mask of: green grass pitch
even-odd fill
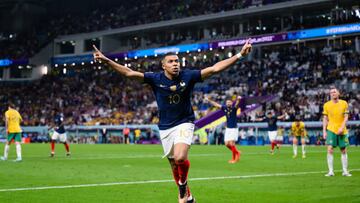
[[[159,145],[71,145],[72,157],[66,159],[64,145],[56,144],[56,158],[48,158],[50,145],[46,144],[28,144],[23,146],[23,162],[17,163],[11,161],[15,156],[15,145],[11,146],[9,161],[0,162],[0,202],[32,203],[81,202],[92,203],[122,202],[147,203],[166,203],[177,202],[177,188],[172,179],[170,167],[166,159],[161,159],[163,148]],[[243,153],[240,162],[236,164],[228,164],[227,162],[231,155],[229,150],[223,146],[192,146],[189,157],[191,164],[189,175],[189,184],[192,192],[199,203],[207,203],[272,202],[360,202],[360,147],[350,147],[348,151],[349,159],[349,168],[352,172],[353,177],[341,177],[341,169],[340,152],[336,148],[334,159],[335,177],[323,177],[327,170],[326,157],[326,147],[307,147],[307,159],[292,159],[292,147],[284,146],[272,156],[268,152],[268,146],[261,147],[257,146],[247,147],[238,146]],[[301,156],[301,146],[297,151]],[[2,154],[4,144],[0,148]],[[17,191],[11,189],[23,189]]]

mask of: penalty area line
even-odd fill
[[[107,183],[89,184],[74,185],[56,186],[41,186],[37,187],[19,188],[0,189],[0,192],[4,192],[25,191],[41,190],[58,189],[78,188],[93,187],[111,186],[118,185],[131,185],[142,184],[163,183],[172,182],[175,180],[147,180],[143,181],[120,182]],[[192,182],[194,181],[215,180],[238,179],[260,178],[263,177],[270,177],[293,176],[324,173],[328,172],[326,171],[311,171],[309,172],[305,172],[283,173],[261,174],[233,176],[207,177],[199,178],[191,178],[188,180]],[[349,171],[360,171],[360,169],[353,169]],[[338,170],[334,172],[341,172],[341,170]]]

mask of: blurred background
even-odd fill
[[[129,143],[159,144],[157,127],[158,117],[155,99],[151,90],[148,86],[128,80],[107,67],[92,61],[92,44],[100,48],[108,57],[132,69],[144,72],[162,70],[159,62],[162,55],[168,52],[177,52],[183,68],[200,69],[232,56],[240,50],[246,39],[250,38],[254,48],[247,59],[236,64],[232,68],[197,85],[192,100],[197,120],[197,129],[194,143],[205,144],[222,144],[224,115],[203,101],[204,94],[221,103],[228,97],[242,96],[241,110],[238,115],[240,145],[262,145],[268,143],[265,133],[266,123],[253,122],[269,111],[286,115],[285,121],[278,123],[284,136],[284,144],[289,143],[288,130],[296,116],[306,122],[309,144],[324,144],[320,134],[322,106],[329,98],[328,87],[335,84],[341,91],[341,98],[348,101],[350,110],[349,123],[351,145],[360,143],[359,127],[360,113],[360,66],[360,2],[351,0],[217,0],[210,1],[179,0],[134,0],[130,1],[98,0],[57,1],[53,0],[1,0],[0,5],[0,103],[1,117],[0,125],[4,127],[3,114],[6,110],[6,101],[11,100],[15,102],[24,120],[24,142],[48,142],[47,126],[52,123],[55,113],[61,112],[66,120],[67,130],[73,143],[125,143],[125,137],[129,136]]]

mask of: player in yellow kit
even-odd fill
[[[342,175],[345,176],[352,176],[348,171],[348,160],[346,148],[349,142],[348,137],[348,132],[346,128],[346,124],[348,120],[348,115],[349,111],[347,102],[338,98],[340,94],[336,87],[330,87],[330,94],[331,100],[325,103],[323,109],[323,135],[326,140],[326,144],[328,145],[327,152],[327,160],[329,172],[324,176],[334,176],[333,163],[333,147],[339,146],[341,153],[341,159],[343,172]]]
[[[300,121],[301,120],[297,118],[296,121],[293,122],[291,126],[291,134],[293,137],[293,154],[294,152],[293,158],[296,158],[297,156],[297,147],[299,139],[301,141],[302,149],[302,158],[306,158],[306,153],[305,149],[306,143],[305,144],[306,133],[305,126],[304,122]]]
[[[8,104],[8,109],[5,113],[5,121],[6,127],[7,141],[5,145],[4,154],[4,156],[0,159],[4,161],[7,160],[11,142],[13,140],[15,141],[17,157],[14,161],[18,162],[22,160],[21,151],[21,144],[20,146],[21,140],[21,136],[22,130],[20,126],[22,119],[21,115],[19,113],[15,108],[14,104],[10,102]]]

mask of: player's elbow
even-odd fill
[[[134,75],[134,71],[130,70],[128,72],[127,70],[124,74],[124,76],[129,77],[133,77]]]
[[[220,72],[222,70],[217,66],[216,65],[212,67],[211,70],[212,74],[215,74]]]

